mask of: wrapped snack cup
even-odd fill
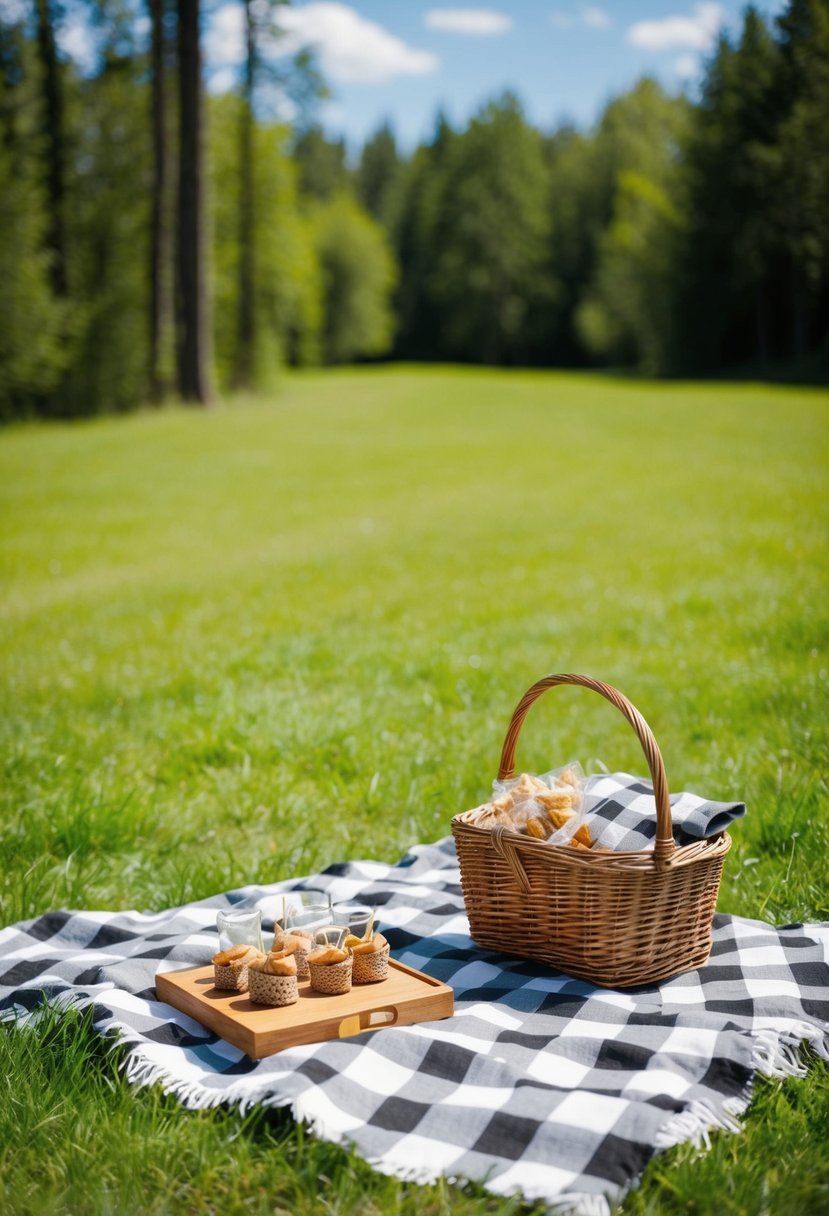
[[[254,961],[248,968],[249,994],[251,1001],[276,1007],[292,1005],[297,1002],[299,995],[297,981],[297,961],[294,954],[282,950],[270,953],[267,957]]]
[[[314,948],[314,941],[310,931],[299,929],[289,930],[287,933],[277,926],[273,944],[273,951],[285,950],[295,956],[297,967],[297,977],[300,981],[310,978],[310,971],[308,963],[308,956]]]
[[[348,993],[352,985],[352,955],[342,944],[345,935],[343,931],[333,928],[317,930],[316,937],[317,946],[308,957],[311,987],[317,992],[328,995],[338,995]]]
[[[346,945],[350,946],[353,960],[353,984],[377,983],[388,978],[390,949],[388,942],[382,934],[375,933],[368,939],[346,940]]]
[[[245,992],[249,989],[249,967],[251,963],[264,959],[263,953],[254,947],[240,944],[219,952],[211,960],[214,966],[214,984],[217,989]]]

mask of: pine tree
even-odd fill
[[[166,352],[167,338],[173,319],[172,284],[170,273],[173,248],[171,225],[171,189],[169,131],[168,52],[166,27],[168,14],[168,0],[149,0],[149,12],[151,27],[151,119],[153,162],[151,193],[151,223],[149,341],[149,381],[151,399],[158,401],[164,397],[169,388]]]
[[[202,68],[199,26],[200,0],[178,0],[179,139],[177,254],[178,274],[177,309],[178,335],[178,376],[179,392],[185,401],[209,404],[211,399],[209,326],[205,252],[204,139]]]
[[[357,174],[357,190],[359,199],[370,214],[387,228],[392,224],[392,211],[394,204],[394,192],[400,176],[400,163],[394,134],[386,121],[363,147]]]

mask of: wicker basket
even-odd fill
[[[601,694],[621,711],[640,739],[653,782],[657,816],[657,831],[654,849],[626,853],[597,848],[585,850],[556,846],[498,827],[491,830],[474,826],[465,812],[452,820],[465,903],[472,937],[479,946],[538,961],[603,986],[624,988],[652,983],[704,965],[710,953],[712,924],[724,859],[732,844],[728,832],[680,848],[674,843],[668,787],[662,757],[650,728],[634,706],[615,688],[582,675],[564,674],[545,677],[530,688],[515,710],[503,746],[498,776],[503,781],[515,776],[515,748],[526,713],[545,690],[563,684],[581,686]]]
[[[244,992],[248,991],[249,972],[247,964],[231,964],[224,965],[214,964],[214,984],[217,989]]]
[[[298,1001],[299,995],[296,975],[280,975],[267,973],[254,969],[249,969],[249,994],[251,1001],[276,1007],[288,1006]]]
[[[387,942],[381,949],[374,952],[352,954],[353,964],[352,978],[355,985],[380,982],[386,979],[389,973],[389,964],[390,948]]]
[[[341,995],[351,991],[352,983],[352,971],[353,963],[351,954],[343,962],[329,964],[309,962],[310,972],[310,985],[316,992],[327,995]]]

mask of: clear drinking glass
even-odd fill
[[[240,944],[251,945],[263,951],[261,927],[261,911],[257,908],[222,910],[217,913],[217,927],[219,934],[219,949],[225,950],[234,945]]]
[[[333,923],[338,926],[344,927],[348,932],[362,939],[366,934],[375,914],[375,910],[367,905],[344,902],[333,905],[332,911]]]
[[[315,928],[332,924],[331,897],[323,890],[305,890],[289,892],[283,896],[284,904],[282,920],[284,929],[288,931],[302,929],[312,932]]]
[[[342,949],[347,931],[342,927],[334,925],[329,925],[316,928],[314,932],[314,941],[317,946],[333,947],[337,949]]]

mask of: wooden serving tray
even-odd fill
[[[351,1036],[365,1031],[450,1017],[453,1012],[453,992],[450,986],[390,958],[388,979],[377,983],[353,986],[350,993],[334,996],[319,994],[312,990],[308,980],[299,981],[299,1001],[291,1006],[272,1007],[252,1003],[247,994],[216,989],[214,985],[213,965],[156,974],[156,992],[159,999],[190,1016],[244,1052],[252,1059],[261,1059],[288,1047]]]

